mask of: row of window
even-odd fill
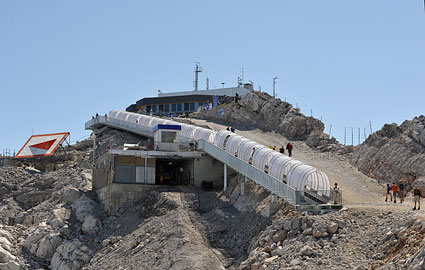
[[[170,104],[166,104],[154,105],[146,106],[146,112],[150,113],[151,109],[153,113],[159,112],[163,112],[167,113],[168,112],[180,112],[195,111],[195,104],[199,104],[197,105],[202,107],[203,103],[195,103],[191,102],[193,103],[184,103]]]

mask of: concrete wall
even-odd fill
[[[213,181],[215,187],[219,187],[223,186],[224,172],[224,167],[222,163],[209,157],[202,157],[200,158],[196,158],[194,162],[194,181],[195,186],[201,186],[202,181]]]
[[[112,155],[110,154],[106,154],[97,160],[96,161],[96,165],[94,169],[93,167],[92,174],[92,189],[95,190],[105,187],[109,184],[113,182],[112,181],[114,174],[113,170],[114,166],[114,160]]]

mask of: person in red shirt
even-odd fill
[[[394,200],[394,203],[396,203],[396,195],[398,192],[398,187],[393,181],[392,188]]]

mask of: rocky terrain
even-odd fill
[[[362,172],[375,178],[380,179],[389,183],[403,181],[408,184],[408,189],[412,188],[412,185],[417,184],[425,191],[425,116],[420,116],[413,119],[404,121],[399,127],[397,124],[387,124],[380,130],[369,136],[365,142],[356,147],[354,154],[352,158],[352,163]]]
[[[81,142],[50,158],[21,162],[13,166],[0,167],[0,270],[51,269],[243,269],[425,269],[425,215],[422,211],[412,211],[412,198],[410,193],[403,204],[384,203],[384,186],[381,180],[406,180],[410,185],[423,182],[424,157],[424,116],[419,117],[399,125],[388,125],[368,138],[363,144],[354,148],[342,146],[323,132],[323,123],[316,119],[302,115],[289,104],[272,98],[265,93],[252,93],[238,103],[224,106],[227,113],[220,119],[214,111],[192,114],[202,120],[192,119],[191,123],[217,130],[230,125],[237,127],[237,133],[263,144],[284,145],[290,140],[294,143],[294,157],[327,173],[332,183],[339,182],[346,208],[338,212],[319,216],[297,211],[293,207],[278,199],[279,209],[270,217],[266,216],[266,207],[271,195],[253,182],[245,182],[245,195],[241,195],[242,175],[232,175],[227,192],[208,192],[192,187],[159,187],[146,192],[146,196],[129,207],[123,207],[114,215],[108,215],[91,189],[91,140]],[[119,148],[125,143],[149,144],[144,138],[112,129],[104,128],[96,131],[96,143],[99,154],[108,147]]]

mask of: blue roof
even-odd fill
[[[168,130],[181,130],[181,125],[169,125],[160,124],[156,125],[153,129],[153,132],[155,132],[160,129],[165,130],[163,129]]]

